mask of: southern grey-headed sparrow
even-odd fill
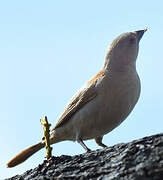
[[[111,131],[124,121],[133,109],[139,98],[140,92],[140,82],[139,77],[136,70],[136,60],[138,53],[139,46],[139,42],[143,35],[146,29],[133,32],[129,32],[122,34],[115,39],[111,44],[106,56],[104,64],[101,70],[78,91],[72,98],[68,104],[59,118],[55,126],[51,132],[51,139],[50,137],[51,144],[57,143],[61,141],[68,140],[76,141],[81,144],[86,151],[91,150],[84,144],[83,140],[94,139],[99,146],[106,147],[106,145],[102,143],[103,136]],[[44,140],[37,144],[32,146],[21,152],[11,160],[7,163],[7,167],[13,167],[21,163],[36,152],[45,146]]]

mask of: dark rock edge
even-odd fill
[[[63,155],[59,157],[54,157],[49,161],[45,160],[42,164],[40,164],[35,168],[27,171],[21,175],[17,175],[11,178],[5,180],[41,180],[64,179],[93,179],[122,180],[163,180],[163,133],[159,134],[147,137],[127,143],[123,143],[115,145],[111,147],[100,149],[86,153],[78,155],[72,156],[67,156]]]

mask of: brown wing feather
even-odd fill
[[[88,81],[88,84],[90,84],[96,81],[100,78],[105,75],[104,72],[105,71],[101,71],[95,75],[92,79]]]
[[[66,108],[61,116],[53,129],[53,130],[61,126],[67,122],[76,112],[86,104],[97,96],[96,88],[95,88],[97,80],[101,77],[105,75],[104,74],[103,72],[100,72],[89,81],[88,82],[88,88],[85,88],[82,90],[75,96],[73,98]]]

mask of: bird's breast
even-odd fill
[[[81,110],[79,114],[80,124],[82,128],[80,128],[81,135],[83,136],[83,139],[87,139],[103,135],[109,132],[119,125],[122,121],[124,121],[133,109],[138,100],[140,93],[140,81],[138,76],[136,72],[135,74],[122,75],[118,77],[114,77],[114,79],[107,79],[97,87],[98,94],[96,98],[90,102]]]
[[[125,74],[117,77],[115,76],[113,80],[111,78],[110,82],[108,79],[108,87],[103,86],[105,89],[103,96],[101,99],[103,99],[103,105],[101,108],[103,108],[103,114],[102,111],[101,111],[99,120],[100,119],[103,123],[105,127],[106,125],[106,130],[110,131],[120,124],[130,113],[133,109],[139,98],[140,94],[140,81],[138,76],[137,73],[128,73],[130,74]]]

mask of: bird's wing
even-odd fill
[[[100,72],[89,81],[88,80],[87,86],[80,90],[79,91],[72,99],[68,105],[67,105],[59,119],[56,124],[54,128],[52,129],[54,130],[59,127],[66,123],[72,116],[86,104],[92,100],[98,95],[96,89],[96,85],[101,79],[104,75],[104,72],[101,72],[100,70]]]

